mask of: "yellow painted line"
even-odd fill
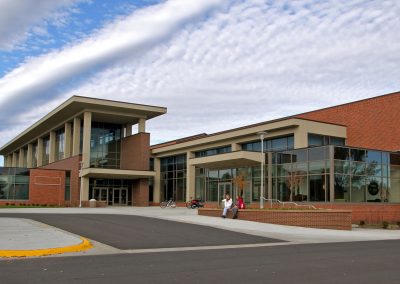
[[[80,244],[63,247],[55,248],[42,249],[28,250],[0,250],[0,257],[6,258],[15,257],[33,257],[50,255],[67,253],[84,251],[92,248],[93,246],[90,242],[90,241],[85,238],[81,237],[82,242]]]

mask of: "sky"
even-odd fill
[[[168,114],[148,121],[147,126],[153,144],[205,132],[209,133],[393,92],[400,91],[400,0],[156,0],[0,0],[0,145],[4,144],[71,96],[77,95],[168,107]]]

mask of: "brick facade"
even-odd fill
[[[149,206],[149,191],[148,180],[146,179],[138,179],[133,181],[132,194],[132,205],[135,206]]]
[[[243,220],[283,225],[306,227],[313,228],[344,230],[351,230],[351,226],[352,214],[351,210],[254,210],[245,209],[238,212],[238,219]],[[204,209],[199,209],[198,212],[199,215],[215,217],[221,217],[222,209],[210,209],[206,208]],[[227,216],[228,218],[232,218],[232,212],[230,211]]]
[[[71,197],[71,201],[66,203],[68,204],[66,205],[77,206],[79,205],[79,192],[80,184],[79,173],[81,157],[80,155],[76,156],[75,156],[55,162],[41,167],[41,169],[66,170],[71,171],[70,182]]]
[[[337,106],[327,108],[297,115],[296,117],[330,123],[339,124],[347,126],[347,142],[348,146],[366,148],[377,149],[391,151],[396,151],[400,150],[400,129],[397,124],[400,120],[400,113],[399,109],[400,101],[400,92],[390,94],[359,101]]]
[[[29,204],[54,205],[61,206],[65,204],[65,172],[56,170],[31,169],[30,172],[29,197],[29,202],[26,203]]]
[[[120,164],[122,170],[149,170],[150,152],[150,147],[149,149],[150,141],[150,133],[140,133],[123,138],[121,142],[121,160]]]

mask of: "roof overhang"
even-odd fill
[[[129,179],[137,179],[155,177],[155,172],[153,171],[149,171],[127,170],[113,169],[95,168],[86,168],[81,171],[80,175],[81,177],[98,178],[106,178]]]
[[[247,167],[260,165],[261,161],[261,153],[257,152],[241,151],[237,151],[235,152],[227,153],[205,157],[193,158],[189,159],[189,165],[211,169],[235,168],[240,167]]]
[[[136,124],[142,118],[147,120],[166,113],[167,109],[163,107],[145,105],[123,102],[77,96],[73,96],[45,116],[6,144],[0,148],[0,155],[6,155],[42,136],[50,131],[61,127],[66,122],[72,121],[74,117],[83,117],[83,112],[88,111],[92,112],[92,121],[125,124]]]

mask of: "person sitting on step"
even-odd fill
[[[232,204],[232,199],[231,199],[229,194],[226,194],[225,199],[222,200],[222,201],[224,205],[223,211],[222,218],[226,218],[227,213],[230,208],[231,210]]]

